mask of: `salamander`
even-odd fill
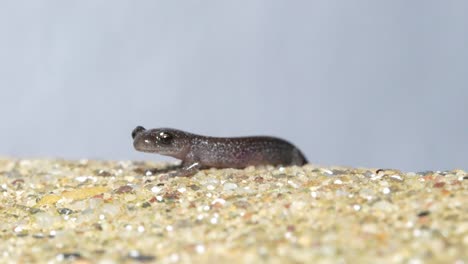
[[[194,134],[175,129],[167,128],[157,128],[148,130],[141,126],[137,126],[132,132],[133,144],[135,149],[139,151],[159,154],[173,157],[182,160],[182,167],[174,176],[189,176],[194,175],[199,169],[216,168],[234,168],[241,169],[249,166],[270,165],[277,165],[290,166],[294,165],[301,166],[309,162],[299,149],[289,142],[280,138],[265,136],[237,137],[211,137]]]

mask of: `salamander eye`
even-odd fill
[[[173,139],[173,137],[170,133],[164,132],[160,132],[158,136],[159,141],[164,144],[171,144]]]

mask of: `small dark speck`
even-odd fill
[[[333,175],[339,175],[348,174],[348,171],[342,170],[331,170],[333,171]]]
[[[170,200],[176,200],[180,198],[180,193],[178,192],[166,192],[163,197],[164,198]]]
[[[81,258],[81,254],[77,252],[66,252],[68,253],[63,253],[59,254],[59,256],[58,257],[63,259],[70,260],[79,259]]]
[[[137,168],[133,170],[134,172],[138,174],[145,175],[146,174],[146,170],[142,168]]]
[[[194,191],[198,191],[200,188],[200,187],[194,184],[193,184],[188,187]]]
[[[98,250],[94,250],[94,253],[101,255],[105,253],[105,250],[101,249],[96,249]]]
[[[424,217],[429,215],[430,213],[430,211],[425,210],[427,211],[422,211],[417,214],[418,217]]]
[[[118,194],[128,193],[133,191],[133,187],[132,187],[128,185],[124,185],[122,186],[121,186],[115,190],[113,191]]]
[[[107,177],[112,175],[111,173],[105,170],[99,169],[101,170],[96,170],[95,172],[97,176]]]
[[[145,202],[142,204],[142,208],[144,208],[151,207],[151,204],[149,202]]]
[[[25,181],[22,179],[17,179],[13,181],[12,184],[13,185],[17,185],[24,184]]]
[[[74,212],[70,209],[66,208],[60,208],[56,210],[58,211],[57,212],[62,215],[69,215],[73,213]]]
[[[35,233],[37,234],[33,234],[32,237],[38,239],[42,239],[46,236],[42,233]]]
[[[29,212],[32,214],[35,214],[39,212],[40,212],[44,211],[38,208],[30,208]]]
[[[131,252],[128,254],[128,258],[130,258],[130,259],[142,262],[148,262],[153,261],[157,258],[155,256],[149,255],[143,255],[138,252]]]
[[[281,173],[282,174],[273,175],[273,177],[278,178],[286,178],[289,176],[287,174]]]

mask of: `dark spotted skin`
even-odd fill
[[[306,159],[299,149],[290,143],[282,139],[262,136],[225,138],[203,136],[168,128],[160,128],[147,130],[139,125],[132,132],[133,143],[136,150],[140,151],[160,154],[174,157],[182,160],[182,169],[176,174],[179,176],[191,176],[200,169],[211,168],[244,168],[248,166],[269,165],[282,165],[287,166],[294,165],[301,166],[307,163]]]

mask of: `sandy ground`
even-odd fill
[[[83,263],[275,263],[447,263],[468,264],[468,174],[463,170],[409,173],[391,170],[340,168],[322,168],[309,165],[302,167],[269,167],[202,171],[190,178],[169,178],[163,169],[169,165],[143,162],[111,161],[16,160],[4,159],[0,161],[1,220],[0,262]]]

